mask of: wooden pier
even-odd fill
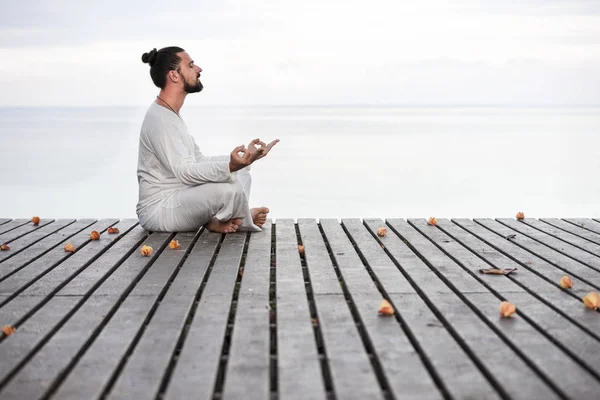
[[[498,399],[600,399],[600,311],[585,307],[582,298],[591,292],[600,292],[600,219],[467,219],[439,220],[435,227],[420,219],[275,220],[269,221],[262,232],[220,235],[206,231],[173,234],[145,232],[135,220],[42,219],[37,226],[28,220],[0,218],[0,242],[11,248],[0,252],[0,325],[17,329],[10,335],[0,333],[0,399]],[[498,308],[504,299],[516,305],[516,314],[502,319]],[[397,310],[394,316],[380,316],[377,311],[384,298]],[[481,268],[518,268],[508,275],[482,274]],[[574,287],[565,290],[558,284],[563,276],[570,276]],[[141,256],[142,244],[154,248],[150,257]],[[388,235],[380,238],[375,231],[386,226]],[[101,233],[99,241],[89,239],[93,229]],[[65,252],[66,243],[74,244],[76,252]],[[178,240],[180,249],[169,248],[171,240]],[[120,233],[108,234],[108,227],[117,227]]]

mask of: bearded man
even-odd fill
[[[142,62],[150,64],[150,75],[154,83],[161,91],[146,113],[140,132],[137,175],[139,186],[139,199],[136,210],[140,224],[146,230],[160,232],[194,231],[203,226],[212,232],[231,233],[239,230],[258,231],[265,222],[269,211],[267,207],[249,208],[248,204],[251,185],[250,164],[265,157],[279,140],[275,140],[267,145],[258,139],[252,140],[247,147],[243,145],[234,148],[229,155],[215,156],[205,156],[189,133],[180,111],[188,94],[201,92],[203,88],[200,78],[202,70],[181,47],[167,47],[159,50],[154,49],[142,55]]]

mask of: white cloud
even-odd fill
[[[444,1],[403,2],[375,1],[367,5],[364,1],[259,1],[247,2],[230,0],[224,3],[206,2],[180,2],[176,11],[165,11],[160,3],[137,7],[103,7],[121,12],[114,16],[100,13],[95,19],[90,17],[96,11],[79,3],[69,12],[74,3],[67,2],[52,9],[36,8],[36,26],[15,26],[3,22],[1,27],[0,59],[11,61],[0,63],[0,105],[86,105],[146,104],[156,91],[139,56],[153,47],[179,45],[185,48],[203,69],[204,93],[189,99],[191,104],[322,104],[326,103],[465,104],[600,104],[600,8],[588,1],[531,1],[515,5],[466,1],[450,6]],[[65,23],[61,26],[53,19],[58,16]],[[32,40],[36,35],[45,37],[37,42]]]

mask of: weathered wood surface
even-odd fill
[[[211,399],[534,399],[597,399],[600,392],[600,313],[583,306],[582,297],[600,288],[600,222],[593,219],[440,219],[435,227],[420,219],[276,220],[267,222],[263,232],[222,235],[205,231],[171,234],[146,232],[133,220],[43,220],[36,226],[29,220],[0,219],[0,243],[7,243],[12,249],[0,253],[0,325],[13,325],[17,331],[11,335],[0,334],[0,399],[179,399],[188,398]],[[498,308],[502,299],[516,304],[518,313],[509,318],[500,318]],[[393,317],[378,316],[378,307],[385,298],[397,309]],[[480,274],[481,268],[518,268],[508,276]],[[575,282],[572,289],[562,289],[558,282],[566,274]],[[143,257],[139,250],[144,243],[155,249],[149,257]],[[62,247],[69,242],[77,247],[76,253],[66,253]],[[101,232],[100,240],[89,240],[92,229]],[[108,226],[119,227],[120,234],[107,234]],[[180,249],[169,248],[170,240],[179,240]],[[387,227],[387,236],[376,235],[379,227]]]
[[[548,224],[570,233],[588,240],[593,243],[600,244],[600,233],[595,233],[580,227],[576,225],[557,218],[544,218],[539,220]]]

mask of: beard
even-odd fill
[[[202,91],[203,87],[202,83],[198,80],[192,84],[191,84],[186,80],[184,78],[184,91],[189,94],[190,93],[196,93]]]

